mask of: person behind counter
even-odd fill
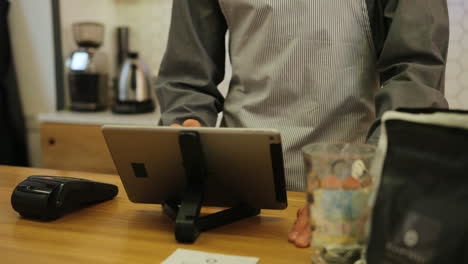
[[[174,0],[169,38],[165,55],[160,69],[156,91],[161,105],[161,125],[190,126],[215,126],[218,112],[223,112],[222,126],[275,128],[282,132],[287,189],[297,191],[305,190],[304,169],[301,147],[311,142],[376,142],[379,134],[379,120],[385,111],[402,107],[449,107],[444,97],[444,77],[448,45],[449,26],[446,0],[294,0]],[[304,208],[298,211],[298,219],[289,236],[289,240],[299,247],[309,246],[308,210]],[[233,72],[228,95],[224,98],[216,87],[224,79],[225,65],[225,36],[229,33],[229,51]]]

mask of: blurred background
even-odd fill
[[[119,92],[128,94],[126,85],[132,86],[132,71],[127,72],[129,81],[119,88],[119,80],[125,60],[119,59],[123,52],[119,50],[119,28],[126,28],[128,48],[126,52],[137,53],[129,62],[129,69],[148,69],[144,76],[153,84],[165,49],[170,21],[172,0],[15,0],[10,3],[8,19],[14,67],[16,71],[16,84],[24,119],[25,135],[27,146],[28,165],[37,167],[74,168],[81,169],[79,164],[73,164],[67,167],[51,162],[58,157],[70,157],[60,162],[65,163],[87,154],[96,155],[104,155],[104,147],[96,150],[82,139],[71,140],[73,132],[94,126],[90,137],[96,136],[98,126],[107,123],[152,125],[157,123],[157,99],[152,94],[144,100],[154,100],[154,112],[131,115],[118,115],[111,109]],[[448,0],[451,24],[451,38],[446,83],[446,95],[452,108],[468,109],[468,0]],[[72,111],[71,86],[70,76],[75,73],[82,77],[80,70],[82,59],[97,53],[103,56],[91,62],[99,66],[85,70],[97,78],[106,77],[105,85],[110,93],[106,98],[104,111]],[[72,25],[83,22],[92,22],[103,26],[102,37],[98,46],[89,46],[79,47]],[[221,86],[221,91],[226,92],[230,74],[229,62],[226,79]],[[133,89],[146,89],[146,86],[135,81]],[[80,156],[75,156],[63,149],[72,149]],[[90,141],[94,145],[104,144],[100,141]],[[64,126],[56,128],[60,124],[68,124]],[[80,90],[77,96],[83,96]],[[61,146],[60,141],[66,140]],[[83,105],[77,103],[78,108]]]

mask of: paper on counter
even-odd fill
[[[251,257],[244,257],[228,255],[220,254],[216,254],[199,251],[190,250],[182,249],[178,249],[164,261],[160,264],[255,264],[259,262],[259,258]]]

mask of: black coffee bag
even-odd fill
[[[381,164],[377,164],[376,170],[380,175],[380,184],[374,205],[369,245],[367,253],[368,264],[440,264],[451,264],[468,263],[468,112],[458,111],[416,110],[402,110],[398,112],[388,112],[384,117],[382,123],[382,134],[379,144],[378,156],[380,155]]]

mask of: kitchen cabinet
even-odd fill
[[[58,112],[57,113],[43,114],[39,116],[40,124],[40,132],[42,156],[42,167],[44,168],[68,170],[105,173],[111,173],[116,174],[117,172],[101,131],[101,127],[106,124],[121,125],[140,125],[147,126],[156,125],[159,120],[159,115],[155,113],[136,115],[128,115],[122,116],[111,114],[110,112],[94,113],[82,113]]]

